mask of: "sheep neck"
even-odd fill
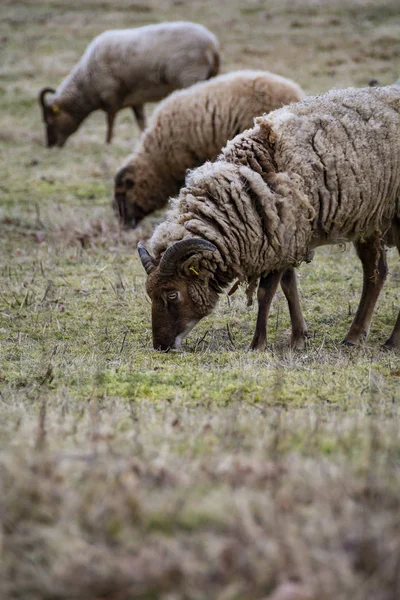
[[[93,101],[90,94],[87,89],[85,84],[85,80],[77,65],[66,79],[61,84],[57,90],[55,97],[55,101],[59,104],[59,106],[77,119],[80,123],[92,112],[97,109],[102,107],[96,105]]]

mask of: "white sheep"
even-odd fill
[[[102,33],[90,43],[79,62],[56,90],[46,87],[40,92],[39,98],[47,133],[47,146],[63,146],[68,137],[77,130],[82,121],[93,111],[101,109],[107,113],[107,142],[111,143],[115,114],[124,107],[131,106],[142,131],[145,127],[144,103],[159,101],[176,89],[183,88],[216,75],[219,69],[219,46],[216,37],[202,25],[189,22],[170,22],[123,30],[111,30]],[[54,94],[50,99],[46,99],[48,93]]]
[[[193,171],[166,221],[157,228],[151,240],[154,257],[139,243],[139,254],[148,275],[147,290],[152,300],[153,342],[156,348],[167,349],[179,346],[182,339],[199,320],[211,312],[222,289],[236,278],[249,283],[251,288],[259,278],[259,311],[252,349],[265,348],[267,317],[271,298],[284,272],[300,263],[318,246],[350,241],[355,244],[363,266],[364,284],[360,304],[345,341],[350,344],[358,343],[368,331],[375,304],[387,273],[385,245],[395,245],[400,252],[400,86],[394,85],[382,88],[336,90],[318,97],[311,97],[256,119],[256,126],[229,142],[216,162],[208,163]],[[400,348],[400,313],[386,346]]]
[[[184,182],[186,171],[216,157],[228,140],[253,125],[254,117],[301,99],[304,93],[296,83],[278,75],[262,71],[243,70],[219,76],[209,81],[199,83],[187,89],[176,92],[163,101],[156,110],[148,127],[140,140],[135,152],[116,173],[115,181],[114,206],[125,226],[135,227],[143,217],[165,205],[169,197],[177,194]]]

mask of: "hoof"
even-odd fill
[[[399,350],[399,347],[395,345],[391,339],[389,338],[385,343],[381,345],[381,349],[387,351]]]
[[[307,337],[302,337],[293,339],[291,339],[290,346],[292,350],[302,350],[305,348],[306,342]]]
[[[346,339],[342,340],[341,344],[347,347],[355,347],[356,345],[356,344]]]
[[[292,350],[300,350],[304,349],[306,344],[306,340],[311,337],[308,331],[306,324],[304,323],[303,329],[295,331],[292,331],[290,346]]]
[[[249,348],[250,351],[261,352],[265,351],[266,347],[266,346],[265,342],[264,344],[260,343],[255,345],[251,344]]]

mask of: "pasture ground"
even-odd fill
[[[387,84],[398,78],[400,63],[400,4],[394,0],[267,0],[162,0],[102,0],[3,0],[0,9],[0,150],[2,170],[0,188],[0,597],[5,600],[128,600],[132,599],[299,600],[394,600],[400,598],[400,435],[399,430],[400,354],[381,351],[380,344],[388,337],[398,311],[400,271],[397,254],[389,252],[390,271],[366,344],[351,350],[340,345],[358,302],[362,270],[351,248],[327,248],[317,251],[314,263],[300,267],[302,300],[311,335],[305,351],[293,353],[288,349],[289,321],[284,299],[278,294],[270,318],[268,350],[261,355],[247,352],[255,321],[255,308],[247,309],[243,292],[222,299],[215,313],[191,333],[182,353],[159,354],[151,350],[150,307],[144,291],[145,276],[135,251],[136,240],[147,238],[159,215],[135,232],[120,232],[110,208],[113,175],[139,135],[128,109],[118,115],[113,146],[104,146],[105,117],[99,112],[89,118],[61,151],[46,149],[36,94],[43,85],[57,85],[80,56],[89,40],[103,30],[177,19],[196,20],[211,28],[221,39],[224,71],[245,67],[263,68],[296,79],[308,93],[318,93],[334,87],[364,86],[372,76]]]

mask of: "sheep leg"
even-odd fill
[[[384,283],[388,271],[386,257],[386,252],[382,242],[373,237],[363,242],[359,241],[354,244],[358,255],[362,263],[363,271],[363,289],[359,305],[357,311],[350,328],[343,342],[347,346],[357,345],[361,340],[367,336],[377,300]]]
[[[132,106],[132,109],[139,127],[142,132],[145,129],[146,125],[146,119],[144,111],[144,106],[145,105],[141,104],[140,105],[136,105]]]
[[[400,348],[400,310],[393,330],[388,340],[384,343],[383,347],[388,349],[395,348]],[[397,247],[400,255],[400,229],[398,229],[397,234],[398,238]]]
[[[393,330],[390,336],[386,342],[384,343],[383,348],[391,349],[392,348],[400,348],[400,310]]]
[[[296,271],[292,266],[284,271],[281,281],[281,286],[288,303],[292,326],[291,343],[291,347],[294,349],[303,349],[308,334],[307,325],[303,316],[301,308],[299,295],[298,291]]]
[[[109,144],[111,143],[113,135],[113,130],[115,117],[115,113],[113,112],[107,112],[107,128],[106,143]]]
[[[272,300],[281,279],[282,271],[270,272],[266,277],[261,277],[257,293],[258,307],[258,312],[256,326],[253,338],[250,347],[251,350],[257,350],[261,351],[265,349],[267,340],[267,326],[268,316]]]

